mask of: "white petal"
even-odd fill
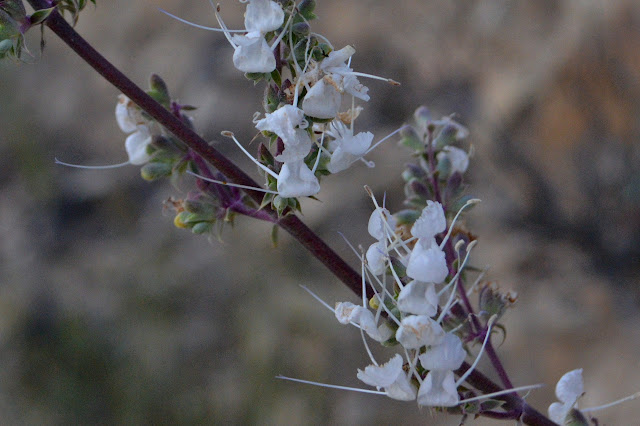
[[[257,32],[263,35],[268,32],[277,30],[284,23],[284,13],[281,6],[274,1],[266,0],[249,0],[245,14],[245,27],[248,32]]]
[[[368,87],[360,83],[355,75],[345,75],[342,84],[345,91],[355,97],[363,100],[367,102],[370,98],[368,94]]]
[[[445,254],[438,246],[433,237],[429,238],[420,238],[415,245],[411,253],[407,267],[407,275],[412,278],[419,281],[438,283],[443,282],[448,275],[448,268],[446,263]]]
[[[242,72],[255,73],[270,73],[275,69],[276,65],[275,58],[271,49],[263,37],[249,37],[241,35],[233,35],[233,42],[237,45],[233,57],[233,62],[235,67]]]
[[[371,145],[374,135],[370,132],[361,132],[353,136],[345,137],[342,141],[341,145],[343,149],[351,154],[359,157],[365,154]]]
[[[369,267],[371,273],[375,275],[380,275],[384,273],[386,269],[386,263],[387,259],[385,251],[385,241],[379,241],[379,242],[372,244],[367,251],[366,254],[367,263]]]
[[[256,128],[259,130],[272,132],[278,135],[286,143],[293,142],[297,137],[296,128],[304,122],[304,111],[292,105],[284,105],[272,113],[268,113],[264,119],[259,120],[256,124]]]
[[[326,84],[324,78],[315,83],[306,94],[302,104],[302,109],[307,116],[323,119],[327,119],[336,117],[340,107],[342,99],[342,95],[336,89],[333,85]]]
[[[466,353],[463,348],[460,338],[451,333],[447,333],[440,344],[432,346],[424,353],[418,356],[422,367],[428,370],[455,370],[459,368],[466,357]]]
[[[361,309],[365,309],[362,306],[354,304],[350,302],[340,302],[336,304],[334,312],[336,317],[341,324],[348,324],[351,322],[358,322],[356,321],[359,317],[359,313]]]
[[[418,238],[429,238],[433,237],[437,234],[443,232],[446,228],[446,219],[442,205],[438,202],[427,200],[427,206],[422,211],[420,216],[414,224],[411,231],[412,235]]]
[[[139,126],[138,130],[127,137],[125,144],[125,148],[129,158],[129,162],[133,165],[141,165],[146,163],[150,160],[150,156],[147,153],[147,147],[152,139],[146,126]]]
[[[347,169],[352,164],[360,158],[360,156],[356,156],[349,153],[345,151],[342,147],[337,147],[333,152],[329,163],[327,169],[330,173],[335,174]]]
[[[410,380],[406,375],[407,374],[401,373],[398,377],[395,382],[388,386],[384,388],[386,393],[390,398],[403,401],[411,401],[416,399],[417,390]]]
[[[387,321],[383,321],[378,327],[377,331],[377,335],[379,338],[375,340],[379,342],[384,342],[394,337],[396,330],[392,328],[391,327]]]
[[[290,198],[316,195],[320,190],[320,185],[315,175],[306,165],[303,160],[284,163],[278,176],[277,183],[278,194],[282,197],[286,198]]]
[[[564,374],[558,382],[555,391],[558,400],[564,403],[574,404],[577,400],[584,392],[584,388],[582,375],[583,369],[576,369]]]
[[[130,133],[137,130],[137,123],[134,115],[131,110],[135,108],[133,102],[125,95],[122,94],[118,96],[118,100],[116,105],[115,112],[117,122],[122,131],[126,133]]]
[[[548,410],[549,418],[554,422],[563,425],[566,417],[572,407],[569,405],[558,402],[554,402],[549,406]]]
[[[425,315],[412,315],[402,319],[401,324],[396,333],[396,339],[401,345],[407,349],[416,349],[424,346],[437,345],[444,339],[445,333],[441,326],[437,322]]]
[[[390,336],[387,334],[382,335],[381,331],[385,331],[383,328],[379,329],[375,321],[374,313],[363,307],[359,314],[358,322],[360,326],[367,334],[371,338],[376,341],[380,342],[388,340]]]
[[[309,153],[313,145],[313,143],[307,131],[302,129],[294,129],[295,138],[291,139],[287,139],[287,141],[283,141],[285,148],[281,154],[275,157],[276,160],[282,162],[293,162],[303,160]]]
[[[442,407],[452,407],[458,405],[459,399],[455,384],[455,380],[453,372],[449,370],[447,371],[433,371],[429,372],[419,389],[417,400],[418,404],[423,406]]]
[[[351,46],[348,45],[343,48],[337,51],[335,50],[329,53],[328,57],[322,60],[320,67],[323,71],[328,72],[335,72],[344,68],[348,69],[346,66],[346,61],[357,51]]]
[[[341,302],[336,304],[334,312],[336,317],[340,323],[345,324],[353,323],[358,325],[363,330],[373,339],[379,342],[386,341],[391,337],[388,331],[383,327],[378,328],[373,313],[364,307],[348,302]]]
[[[380,366],[372,365],[366,367],[364,371],[359,369],[357,375],[358,379],[371,386],[380,387],[385,387],[389,386],[396,381],[399,375],[404,375],[404,372],[402,368],[404,362],[401,354],[397,354],[386,363]]]
[[[372,213],[369,219],[368,226],[368,231],[370,235],[378,240],[381,240],[386,237],[389,233],[386,225],[385,227],[385,221],[387,222],[388,226],[391,230],[394,230],[396,225],[396,220],[390,213],[387,209],[381,207],[377,207]]]
[[[398,309],[402,312],[420,315],[434,316],[437,312],[438,298],[435,288],[436,284],[413,280],[401,290],[397,300]]]

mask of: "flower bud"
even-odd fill
[[[189,228],[189,224],[185,221],[189,214],[189,213],[184,211],[177,214],[174,219],[174,225],[178,228],[186,229]]]
[[[431,198],[431,192],[425,184],[421,182],[416,179],[409,182],[406,186],[407,192],[408,192],[407,197],[415,195],[421,198],[427,199]]]
[[[150,89],[147,93],[155,100],[166,108],[168,108],[171,101],[166,83],[162,79],[161,77],[156,74],[152,74],[150,77]]]
[[[456,142],[457,138],[458,131],[458,127],[452,124],[447,124],[439,133],[435,139],[433,143],[436,150],[442,150],[446,146],[451,145]]]
[[[414,118],[417,124],[422,132],[426,133],[428,125],[433,121],[431,113],[426,106],[419,106],[414,113]]]
[[[401,138],[400,144],[416,152],[424,152],[424,144],[414,127],[410,126],[405,126],[400,132]]]
[[[325,43],[319,43],[315,49],[313,49],[313,59],[317,61],[320,61],[329,54],[332,50],[331,46]],[[313,45],[318,42],[316,41],[318,40],[314,38],[316,37],[311,37],[312,43],[309,45]]]
[[[215,207],[213,204],[197,200],[186,199],[183,204],[184,208],[187,212],[197,214],[202,216],[213,217],[215,213]]]
[[[308,21],[312,20],[316,18],[314,12],[316,5],[316,0],[302,0],[298,6],[298,10],[301,15]]]
[[[492,283],[489,283],[480,290],[479,300],[479,304],[481,311],[486,312],[489,317],[496,315],[498,320],[503,316],[507,308],[508,308],[514,304],[516,300],[516,296],[514,296],[509,293],[501,293],[496,285]]]
[[[309,35],[310,31],[310,27],[308,23],[304,22],[298,22],[300,23],[293,24],[291,30],[295,35],[304,37],[305,36]]]
[[[195,224],[192,228],[192,232],[195,234],[202,234],[211,232],[213,228],[213,223],[211,222],[200,222]]]
[[[447,183],[444,194],[444,199],[448,201],[456,198],[461,195],[464,189],[463,181],[461,173],[456,172],[451,175],[447,181]]]
[[[172,168],[171,164],[160,162],[151,162],[144,165],[141,169],[141,174],[142,178],[148,181],[152,181],[160,179],[172,175]]]
[[[402,174],[402,177],[405,182],[411,181],[412,179],[425,180],[427,176],[425,172],[422,168],[415,164],[407,164],[405,169]]]

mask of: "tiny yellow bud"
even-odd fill
[[[375,296],[370,299],[369,300],[369,305],[373,310],[377,310],[379,306],[379,300],[377,296]]]
[[[190,227],[182,221],[182,216],[183,215],[179,214],[175,216],[174,221],[174,225],[178,228],[186,229]]]

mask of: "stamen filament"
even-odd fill
[[[159,11],[178,21],[193,27],[209,31],[220,32],[237,32],[239,33],[246,32],[246,30],[226,30],[219,28],[209,27],[197,24],[184,19],[177,16],[161,8],[158,8]]]
[[[623,398],[603,405],[597,406],[584,409],[580,409],[580,411],[584,413],[589,412],[596,411],[614,406],[627,401],[635,399],[639,397],[640,397],[640,392],[637,392],[633,394]]]
[[[279,379],[291,381],[318,386],[342,390],[353,391],[357,392],[373,394],[382,395],[386,395],[386,393],[382,391],[378,391],[369,389],[364,389],[358,388],[327,384],[288,377],[279,375],[275,378]]]
[[[206,181],[227,186],[235,187],[237,188],[257,191],[267,193],[274,194],[278,195],[278,192],[261,188],[253,187],[245,185],[237,184],[229,182],[213,179],[200,175],[189,170],[187,170],[186,173]]]
[[[308,292],[311,296],[328,309],[335,314],[335,310],[327,303],[318,296],[307,287],[303,285],[300,285],[301,288]]]
[[[111,169],[117,168],[129,165],[131,164],[129,161],[121,163],[109,165],[87,166],[83,165],[67,163],[61,161],[54,157],[55,164],[63,165],[64,166],[73,168],[88,169],[98,170]]]
[[[402,130],[408,126],[401,126],[401,127],[395,130],[391,133],[387,135],[376,143],[366,151],[364,155],[368,154],[370,152],[382,143]]]
[[[464,209],[480,202],[482,201],[479,199],[471,199],[466,202],[459,210],[453,220],[445,237],[440,245],[440,249],[442,250],[443,249],[451,234],[454,227],[454,225],[460,215]]]
[[[232,139],[236,144],[242,151],[244,153],[248,156],[250,160],[254,162],[256,165],[276,179],[280,176],[256,160],[239,142],[235,137],[233,133],[229,131],[222,131],[221,135]]]
[[[398,86],[400,85],[400,83],[392,79],[373,75],[360,72],[352,71],[347,74],[358,76],[379,80],[388,82],[393,85]]]
[[[491,331],[494,324],[497,319],[497,315],[493,315],[489,320],[488,324],[488,328],[486,334],[483,344],[474,362],[471,366],[460,378],[456,383],[456,388],[462,384],[466,379],[473,371],[479,362],[480,358],[484,351],[487,343],[491,335]],[[515,392],[512,389],[511,392]]]
[[[508,389],[492,393],[482,395],[475,397],[470,398],[459,401],[459,405],[460,404],[493,397],[511,393],[518,392],[526,390],[537,389],[545,386],[543,384],[538,384],[534,385],[529,385]]]
[[[238,48],[238,47],[233,41],[231,37],[229,29],[225,25],[219,12],[221,6],[217,5],[215,9],[215,16],[220,26],[223,30],[225,36],[231,45],[234,49],[234,50]]]

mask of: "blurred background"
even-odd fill
[[[362,386],[354,374],[369,363],[356,328],[343,326],[298,286],[303,283],[331,304],[356,298],[284,232],[276,249],[271,248],[268,226],[240,218],[219,243],[175,228],[162,203],[170,196],[183,197],[190,185],[186,179],[179,188],[143,181],[136,166],[110,171],[86,171],[54,166],[54,156],[72,163],[107,164],[125,161],[124,139],[112,115],[118,93],[47,30],[45,54],[31,64],[0,63],[0,415],[3,424],[132,423],[356,424],[458,424],[459,419],[380,397],[320,388],[275,380],[277,374],[341,385]],[[547,384],[527,399],[542,412],[554,400],[554,384],[565,371],[583,367],[587,393],[580,406],[598,405],[640,391],[640,259],[640,6],[636,0],[556,1],[357,1],[319,0],[314,30],[327,36],[338,48],[350,43],[358,49],[352,64],[357,70],[400,80],[400,88],[368,80],[371,96],[357,126],[383,136],[409,120],[416,107],[427,104],[436,115],[455,114],[469,128],[475,152],[469,177],[470,192],[484,201],[467,216],[467,226],[480,237],[473,262],[491,266],[489,278],[519,293],[519,304],[503,318],[508,337],[499,350],[515,385]],[[143,88],[152,71],[164,77],[175,99],[198,107],[193,116],[200,133],[257,177],[254,167],[218,132],[231,129],[246,143],[256,134],[250,119],[260,108],[261,87],[255,87],[232,67],[232,51],[222,34],[195,29],[160,14],[158,6],[199,24],[216,25],[211,7],[206,0],[110,0],[85,9],[76,30]],[[365,183],[394,210],[400,209],[403,195],[400,173],[410,156],[393,141],[378,148],[371,157],[378,165],[372,170],[357,166],[324,181],[320,202],[303,200],[304,221],[357,267],[357,261],[337,233],[341,232],[355,244],[371,244],[365,225],[372,207],[362,188]],[[603,424],[637,423],[637,400],[597,414]],[[241,28],[244,5],[224,0],[221,11],[229,27]],[[38,31],[32,31],[28,46],[38,56]]]

